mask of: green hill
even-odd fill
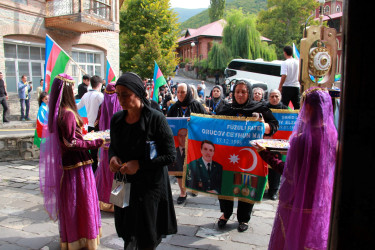
[[[201,12],[207,9],[207,8],[192,9],[178,8],[173,8],[173,9],[177,14],[179,19],[178,22],[181,23],[185,21],[191,17],[196,15]]]
[[[226,6],[225,11],[227,11],[231,9],[235,9],[242,8],[243,12],[245,13],[256,14],[261,10],[266,9],[267,4],[267,0],[227,0],[226,2]],[[180,30],[185,30],[188,28],[197,28],[207,24],[210,23],[208,11],[208,9],[207,9],[181,23],[180,28]]]

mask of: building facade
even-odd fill
[[[44,78],[45,58],[45,38],[47,34],[72,58],[67,67],[66,72],[74,78],[80,84],[83,74],[98,75],[105,78],[106,57],[110,63],[115,73],[119,75],[119,10],[123,1],[119,0],[1,0],[0,5],[0,71],[4,74],[8,92],[17,92],[17,84],[20,80],[22,75],[28,76],[28,80],[33,82],[34,89],[39,86],[39,81]]]

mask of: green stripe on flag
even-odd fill
[[[55,64],[51,73],[51,79],[49,91],[50,92],[52,88],[52,84],[54,80],[57,75],[65,72],[65,69],[70,59],[68,55],[67,55],[62,51],[61,50],[57,58]]]

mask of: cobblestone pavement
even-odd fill
[[[43,198],[39,190],[38,165],[38,160],[27,161],[23,160],[0,163],[0,249],[59,249],[59,240],[58,223],[50,220],[43,207]],[[221,214],[219,209],[218,200],[214,198],[199,195],[195,197],[189,196],[185,204],[181,205],[175,205],[178,223],[178,233],[164,239],[157,249],[160,250],[187,249],[267,249],[268,244],[277,205],[277,201],[267,200],[255,205],[249,225],[249,230],[243,233],[237,232],[237,225],[235,214],[231,218],[224,230],[218,230],[217,221]],[[114,225],[113,213],[102,212],[102,229],[103,233],[99,249],[123,249],[123,240],[117,237]],[[171,179],[174,201],[179,194],[178,185]]]

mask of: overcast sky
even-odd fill
[[[170,0],[171,7],[174,8],[178,7],[181,8],[193,9],[204,8],[208,8],[210,4],[210,0]]]

